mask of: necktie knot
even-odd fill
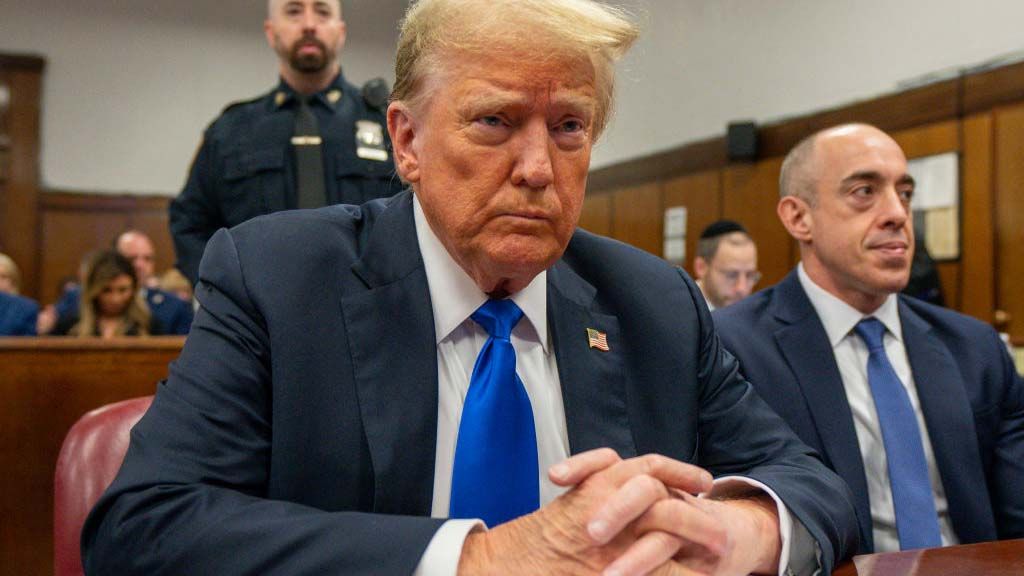
[[[883,339],[886,329],[884,325],[877,318],[872,317],[861,320],[854,329],[858,335],[865,343],[870,351],[874,351],[883,347]]]
[[[471,318],[486,330],[491,337],[502,340],[509,340],[511,331],[523,316],[522,310],[511,299],[495,300],[491,299],[486,302],[472,314]]]

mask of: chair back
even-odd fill
[[[105,405],[82,416],[72,427],[66,436],[58,457],[55,475],[54,516],[54,556],[55,576],[83,576],[80,552],[80,533],[88,513],[116,475],[127,451],[130,430],[147,410],[152,400],[152,395]]]

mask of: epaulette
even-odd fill
[[[235,101],[230,103],[223,108],[221,112],[222,115],[235,108],[249,104],[257,102],[267,96],[264,94],[256,97],[244,100]]]

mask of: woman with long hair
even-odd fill
[[[105,250],[95,254],[89,259],[83,274],[79,317],[70,319],[56,328],[55,333],[81,337],[92,337],[111,338],[121,336],[144,336],[161,333],[161,329],[153,324],[148,307],[139,294],[138,282],[131,262],[114,250]]]

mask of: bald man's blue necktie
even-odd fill
[[[883,338],[886,328],[877,318],[867,318],[858,323],[855,330],[869,348],[867,374],[883,436],[899,541],[902,550],[942,546],[937,514],[922,439],[917,420],[909,395],[894,370],[884,349]]]
[[[492,527],[536,510],[539,505],[539,483],[537,445],[533,414],[529,398],[522,382],[516,373],[515,351],[510,341],[511,331],[524,314],[512,300],[489,300],[472,315],[472,319],[486,330],[489,336],[477,358],[462,412],[454,460],[450,504],[450,518],[479,518]]]

